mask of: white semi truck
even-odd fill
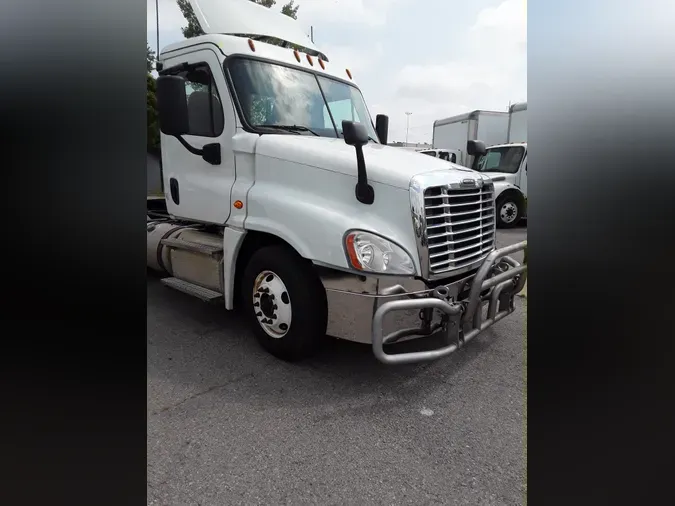
[[[509,111],[508,133],[506,140],[507,144],[498,144],[488,147],[485,154],[475,159],[472,168],[490,177],[495,186],[495,191],[498,225],[505,228],[516,226],[522,218],[527,218],[527,102],[511,104]]]
[[[436,149],[423,149],[416,152],[444,160],[454,163],[457,163],[461,156],[461,150]]]
[[[379,114],[374,124],[351,72],[325,56],[291,19],[244,0],[190,0],[206,35],[169,45],[160,54],[157,88],[165,197],[148,199],[148,267],[164,274],[163,284],[206,301],[222,303],[227,310],[238,309],[252,326],[262,347],[284,360],[298,360],[312,354],[327,335],[370,344],[377,359],[389,365],[431,360],[450,354],[515,309],[515,297],[526,281],[526,267],[507,256],[526,247],[526,241],[496,250],[494,188],[488,177],[459,166],[448,171],[448,162],[387,146],[388,117]],[[415,350],[392,354],[391,343],[433,335],[440,336],[442,343],[428,349],[437,339],[419,339],[410,343]],[[482,153],[479,142],[468,146],[474,155]]]
[[[523,102],[521,103],[516,103],[511,105],[509,109],[509,120],[507,142],[510,143],[527,143],[527,102]]]
[[[488,175],[494,183],[498,226],[508,228],[516,226],[527,214],[527,102],[512,104],[508,113],[476,110],[470,113],[435,121],[433,139],[434,151],[448,151],[465,146],[468,141],[482,141],[483,146],[487,145],[486,154],[478,157],[472,157],[466,151],[460,152],[456,158],[457,163]]]
[[[432,148],[458,152],[456,163],[468,167],[472,166],[474,158],[466,150],[467,142],[480,140],[486,145],[490,145],[505,142],[508,136],[509,120],[509,113],[504,112],[481,110],[476,110],[471,112],[435,121],[433,127],[433,133]]]

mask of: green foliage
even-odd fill
[[[180,28],[185,38],[192,38],[204,34],[190,3],[189,0],[177,0],[178,6],[187,22],[187,26]],[[299,5],[294,5],[294,0],[290,0],[288,3],[282,6],[282,13],[294,19],[297,19],[297,13],[299,9]],[[276,3],[276,0],[249,0],[259,5],[269,8],[273,7]]]
[[[156,93],[156,80],[149,72],[147,75],[147,145],[148,151],[157,152],[160,146],[160,137]]]
[[[297,19],[297,13],[299,9],[299,5],[294,5],[294,0],[290,0],[290,2],[282,7],[282,13],[294,19]]]
[[[156,93],[156,79],[150,74],[153,70],[156,59],[155,53],[146,41],[147,51],[147,56],[146,60],[147,68],[147,141],[147,147],[149,151],[159,151],[160,139],[158,117]]]
[[[204,34],[204,33],[188,0],[177,0],[177,4],[188,24],[186,27],[182,27],[181,30],[185,38],[192,38]]]
[[[147,72],[150,73],[154,68],[154,64],[156,59],[155,54],[155,53],[150,47],[148,43],[146,41],[147,51]]]

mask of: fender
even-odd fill
[[[272,234],[282,239],[290,245],[304,258],[340,269],[350,269],[343,247],[344,233],[351,229],[369,231],[397,244],[410,255],[418,272],[419,270],[408,190],[376,182],[371,183],[375,190],[375,203],[367,206],[360,203],[354,197],[354,187],[357,177],[310,166],[266,157],[258,157],[256,165],[256,181],[247,193],[247,213],[243,228]]]
[[[262,232],[278,238],[288,244],[302,257],[316,263],[342,270],[351,271],[343,246],[344,234],[347,230],[354,229],[368,231],[395,243],[409,254],[418,273],[420,269],[409,206],[409,195],[407,191],[374,182],[376,201],[372,206],[365,206],[354,199],[354,187],[355,179],[332,172],[307,169],[302,175],[290,184],[286,181],[273,181],[271,176],[255,182],[246,195],[246,215],[241,225],[228,224],[224,231],[224,272],[228,273],[224,282],[224,296],[226,308],[231,310],[234,306],[237,259],[248,232]],[[278,161],[277,172],[286,168]]]
[[[514,184],[502,181],[494,181],[495,195],[495,200],[497,200],[501,194],[508,190],[513,190],[519,193],[524,200],[525,197],[523,193],[520,188],[515,185]]]
[[[237,258],[240,251],[246,235],[246,230],[239,229],[234,227],[225,227],[223,234],[223,274],[224,278],[223,282],[224,300],[226,309],[231,311],[234,307],[234,299],[235,281]]]

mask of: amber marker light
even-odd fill
[[[355,250],[354,240],[356,233],[350,233],[346,238],[347,252],[351,263],[354,268],[359,270],[363,270],[361,263]]]
[[[243,202],[239,200],[236,200],[233,204],[234,207],[239,210],[243,208]]]
[[[325,65],[324,61],[320,58],[318,59],[320,67],[324,70],[325,70]]]
[[[307,60],[312,67],[313,65],[313,60],[311,56],[312,55],[307,54],[306,56]]]
[[[294,54],[297,61],[300,62],[301,60],[300,55],[298,51],[299,50],[294,50]]]
[[[352,75],[349,69],[346,69],[346,73],[348,76],[351,81],[352,79]]]
[[[255,47],[254,43],[252,39],[248,39],[248,44],[251,50],[251,51],[255,52]]]

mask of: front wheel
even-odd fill
[[[280,245],[262,247],[253,254],[245,269],[241,287],[241,298],[247,318],[252,326],[258,341],[269,353],[284,360],[295,361],[308,357],[315,353],[325,337],[327,322],[327,307],[326,292],[312,265],[288,247]]]
[[[516,226],[522,217],[522,205],[519,198],[516,195],[508,194],[499,197],[496,202],[497,225],[502,228],[511,228]]]

